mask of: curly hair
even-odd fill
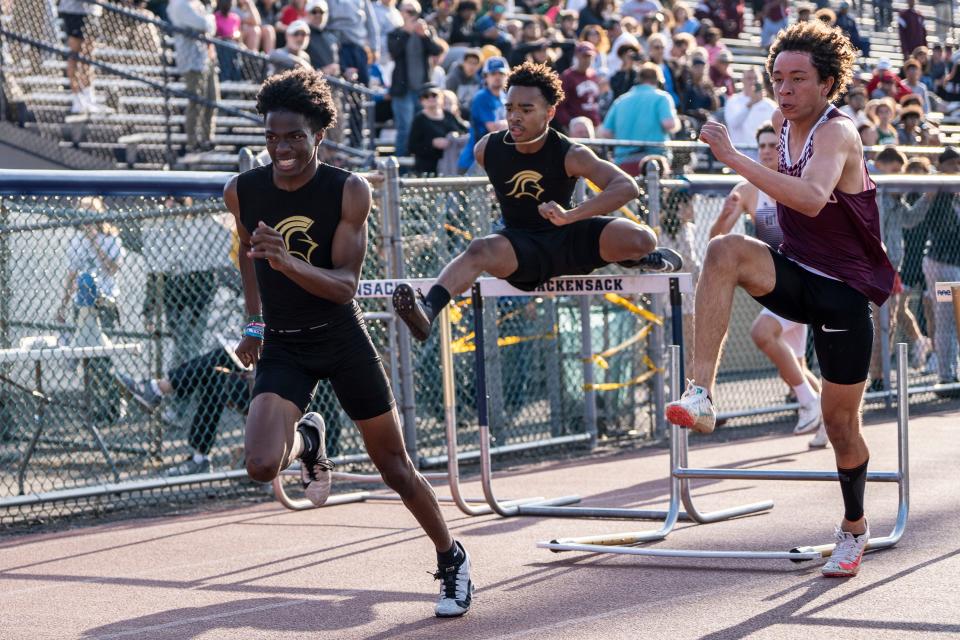
[[[855,49],[843,31],[835,27],[829,27],[818,20],[809,22],[797,23],[779,33],[770,49],[766,64],[767,73],[772,77],[774,63],[780,52],[791,51],[810,53],[812,64],[816,70],[820,81],[824,81],[829,77],[833,77],[835,81],[827,100],[832,102],[844,94],[853,77],[853,70],[857,57]]]
[[[307,120],[314,132],[326,130],[335,123],[337,115],[336,107],[329,87],[320,72],[304,68],[296,68],[268,78],[263,84],[256,98],[257,112],[264,116],[270,111],[286,111],[303,115]]]
[[[514,86],[521,86],[538,88],[549,106],[555,106],[564,100],[565,96],[560,78],[556,72],[546,65],[527,61],[513,69],[507,79],[506,88],[508,89]]]

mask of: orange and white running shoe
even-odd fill
[[[824,577],[853,577],[857,574],[861,565],[863,555],[870,537],[869,525],[861,536],[843,531],[838,525],[835,529],[836,546],[827,562],[821,570]]]
[[[701,433],[711,433],[716,427],[716,411],[705,387],[695,385],[693,380],[688,380],[687,388],[679,400],[667,404],[665,412],[667,421],[680,427],[689,428]]]

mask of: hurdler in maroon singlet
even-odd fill
[[[892,291],[895,271],[881,243],[879,213],[876,198],[876,187],[864,166],[864,191],[857,194],[850,194],[834,189],[829,200],[814,218],[777,203],[778,217],[784,238],[780,249],[783,254],[801,265],[842,281],[863,294],[879,306],[884,303]],[[779,173],[799,177],[813,153],[813,136],[818,126],[833,118],[846,116],[831,104],[814,126],[805,143],[799,159],[791,165],[789,154],[789,122],[785,121],[781,130],[779,146]]]

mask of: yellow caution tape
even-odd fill
[[[467,240],[472,240],[473,236],[470,232],[456,227],[448,223],[444,223],[444,229],[450,232],[461,236]]]
[[[626,206],[622,206],[618,209],[624,216],[633,221],[639,224],[643,224],[641,219],[628,208]],[[601,189],[591,181],[585,179],[586,184],[590,189],[596,193],[600,193]]]
[[[498,338],[497,343],[499,347],[511,346],[526,342],[538,340],[549,340],[556,339],[556,333],[550,331],[550,333],[533,336],[507,336]],[[458,339],[451,344],[451,351],[455,354],[469,353],[476,351],[476,345],[472,342],[473,338],[473,333]]]
[[[644,355],[643,359],[643,363],[648,369],[647,371],[626,382],[592,383],[582,385],[583,390],[588,391],[605,391],[621,389],[630,386],[634,386],[642,384],[646,382],[655,375],[664,371],[662,368],[657,368],[648,355]]]
[[[658,325],[663,325],[663,319],[655,314],[634,304],[625,298],[616,294],[608,293],[603,295],[607,301],[623,307],[629,311],[644,318],[649,321]]]

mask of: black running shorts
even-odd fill
[[[530,291],[552,278],[565,275],[584,275],[609,264],[600,257],[600,236],[605,226],[616,218],[600,216],[578,221],[569,225],[539,230],[505,228],[494,232],[505,237],[511,244],[517,257],[518,269],[506,279],[511,285],[521,290]]]
[[[776,283],[772,293],[754,298],[762,305],[776,314],[790,320],[811,326],[818,360],[823,378],[837,384],[856,384],[865,381],[868,375],[872,349],[873,333],[872,313],[868,298],[845,283],[813,273],[771,248],[770,251],[775,265]]]
[[[390,411],[396,404],[380,358],[367,331],[361,310],[357,306],[355,315],[334,321],[311,330],[298,333],[278,333],[267,329],[261,357],[257,366],[253,393],[254,397],[262,393],[274,393],[292,402],[302,411],[306,411],[320,379],[328,379],[343,409],[352,420],[364,420],[376,417]]]
[[[88,16],[83,14],[61,13],[60,16],[63,21],[64,30],[67,36],[79,39],[84,39],[87,19]]]

